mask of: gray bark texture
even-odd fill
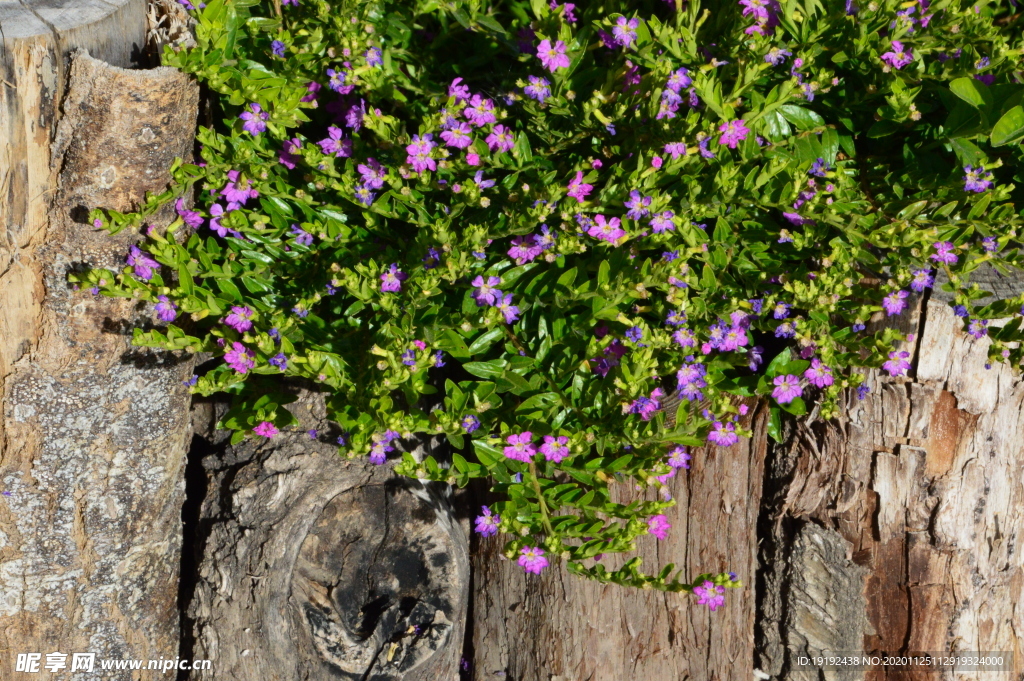
[[[203,462],[209,478],[199,524],[203,529],[198,581],[187,615],[195,639],[193,657],[215,660],[212,670],[193,672],[193,681],[297,681],[334,679],[356,681],[452,681],[458,677],[468,597],[469,561],[466,529],[453,519],[443,488],[425,487],[417,481],[394,477],[390,467],[343,459],[327,436],[313,441],[305,431],[315,428],[327,433],[323,395],[303,390],[289,408],[300,420],[301,428],[280,433],[271,440],[250,440],[210,455]],[[217,418],[208,414],[198,421],[214,422]]]
[[[753,438],[728,449],[709,447],[694,453],[693,469],[669,481],[678,505],[666,513],[673,526],[668,541],[640,540],[639,553],[652,570],[671,561],[693,573],[733,570],[747,583],[741,591],[728,591],[726,605],[713,614],[686,597],[581,582],[556,566],[535,577],[500,556],[501,538],[479,540],[473,555],[473,593],[470,622],[474,652],[472,679],[516,681],[606,681],[633,679],[705,681],[768,678],[780,681],[946,679],[992,679],[994,672],[909,672],[900,669],[824,670],[799,665],[799,657],[827,651],[881,653],[973,651],[1011,653],[1011,671],[998,677],[1024,680],[1024,562],[1019,545],[1024,535],[1024,385],[1017,370],[1000,364],[985,370],[988,339],[973,340],[938,295],[901,319],[903,330],[914,333],[911,376],[892,378],[882,372],[868,372],[869,395],[862,401],[848,394],[841,417],[823,424],[810,416],[786,423],[783,443],[768,443],[764,407],[751,409]],[[1012,297],[1021,289],[989,271],[975,279]]]
[[[177,594],[184,456],[189,433],[187,389],[181,383],[191,372],[190,359],[131,349],[122,324],[145,323],[150,317],[137,302],[96,297],[70,290],[66,274],[81,267],[122,268],[126,251],[140,236],[126,232],[113,237],[86,224],[84,214],[95,206],[130,211],[150,191],[161,191],[169,181],[168,168],[175,157],[191,157],[199,89],[186,76],[172,69],[131,70],[145,41],[145,1],[97,1],[0,4],[0,187],[0,492],[0,678],[13,678],[16,653],[68,653],[68,669],[52,673],[42,669],[37,678],[66,678],[72,652],[94,652],[100,657],[152,658],[174,656],[178,648]],[[141,672],[125,672],[107,678],[142,679]],[[157,228],[169,223],[170,213],[153,220]]]

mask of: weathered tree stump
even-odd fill
[[[312,441],[305,430],[326,427],[323,396],[304,391],[290,409],[303,422],[300,430],[281,433],[268,441],[249,440],[204,460],[210,478],[200,520],[203,532],[198,581],[187,615],[195,639],[192,657],[216,660],[212,669],[193,673],[192,680],[244,681],[326,679],[361,681],[453,681],[458,678],[469,584],[469,560],[464,528],[454,522],[444,497],[414,480],[397,479],[388,467],[343,459],[326,436]]]
[[[710,680],[765,678],[799,681],[824,678],[898,681],[924,677],[893,669],[820,672],[798,664],[798,657],[824,652],[1013,652],[1013,679],[1023,679],[1024,561],[1018,546],[1024,532],[1024,384],[1014,368],[998,365],[985,369],[988,339],[971,339],[938,293],[900,321],[904,331],[916,333],[912,378],[891,378],[880,372],[869,372],[870,394],[862,401],[848,394],[843,417],[824,424],[809,418],[788,424],[785,443],[768,445],[764,407],[752,409],[753,438],[728,449],[708,448],[694,453],[693,469],[669,481],[679,504],[666,513],[673,525],[668,541],[640,540],[640,553],[648,566],[673,562],[693,572],[733,570],[748,584],[741,592],[728,592],[726,605],[714,614],[680,597],[580,582],[556,568],[537,578],[500,557],[500,538],[482,541],[473,556],[474,584],[471,621],[474,649],[474,680],[501,678],[511,681],[609,681],[627,678]],[[974,278],[1002,297],[1016,295],[1019,285],[987,270]]]
[[[139,240],[139,234],[110,235],[86,223],[85,213],[96,206],[129,211],[149,192],[165,189],[172,159],[191,156],[199,89],[175,69],[131,70],[116,67],[138,66],[146,31],[145,0],[0,3],[0,187],[0,491],[0,677],[13,679],[16,653],[91,652],[100,657],[152,658],[174,656],[178,649],[177,587],[184,457],[188,427],[188,394],[181,382],[192,371],[189,359],[131,350],[120,322],[141,323],[149,318],[134,302],[95,297],[72,291],[65,277],[81,266],[121,268],[129,245]],[[165,212],[153,224],[166,226],[171,216]],[[142,678],[125,671],[115,678]]]

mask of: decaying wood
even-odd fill
[[[414,482],[396,478],[388,467],[343,459],[326,436],[312,441],[305,430],[326,426],[323,399],[319,394],[302,391],[299,401],[288,407],[302,420],[301,429],[279,434],[269,441],[247,441],[203,461],[211,477],[200,523],[206,527],[195,594],[188,611],[195,638],[194,657],[216,660],[212,670],[193,673],[193,679],[235,681],[348,679],[354,681],[453,681],[458,678],[469,583],[469,560],[464,528],[453,521],[444,498]]]
[[[750,678],[753,647],[754,602],[745,593],[729,591],[726,605],[711,614],[706,607],[694,608],[688,595],[636,590],[578,579],[556,564],[535,577],[501,555],[502,537],[493,538],[480,540],[473,554],[473,595],[471,622],[474,679],[516,681],[621,681],[625,679],[727,681]],[[751,582],[756,566],[755,536],[765,451],[765,440],[748,440],[731,448],[710,447],[695,452],[692,468],[667,481],[678,505],[664,511],[672,525],[668,539],[660,542],[650,536],[638,539],[638,551],[648,571],[672,562],[692,577],[703,572],[734,571],[743,580]],[[764,411],[754,411],[753,423],[764,421]],[[604,558],[610,570],[617,566],[611,556]]]
[[[13,679],[16,652],[94,652],[100,657],[154,658],[176,654],[178,643],[176,604],[183,458],[186,446],[188,394],[181,382],[192,370],[184,358],[132,350],[119,322],[142,323],[150,317],[136,305],[72,291],[65,276],[78,267],[122,267],[129,244],[139,240],[139,234],[111,236],[85,223],[84,213],[98,206],[127,212],[148,192],[164,189],[172,159],[191,155],[198,89],[175,70],[131,71],[108,65],[130,66],[145,41],[145,3],[134,0],[94,1],[0,4],[3,51],[0,57],[0,197],[0,484],[0,676]],[[69,60],[71,49],[88,48],[100,61],[82,53]],[[164,213],[153,224],[167,224],[170,216]]]

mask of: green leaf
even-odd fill
[[[1024,108],[1018,105],[1007,111],[997,122],[993,128],[991,134],[990,141],[993,147],[997,147],[1019,142],[1024,138]]]
[[[488,331],[472,342],[468,349],[468,354],[472,356],[480,354],[484,352],[499,339],[505,336],[502,327],[497,327]]]
[[[481,440],[473,440],[473,445],[475,453],[479,461],[488,468],[492,467],[504,458],[503,452],[496,447]]]
[[[776,442],[782,442],[782,433],[781,410],[773,404],[770,409],[770,416],[767,431],[768,435]]]
[[[802,130],[808,130],[818,126],[824,125],[824,119],[818,114],[812,110],[794,105],[787,104],[779,107],[779,111],[785,119]]]
[[[502,375],[507,364],[506,360],[502,359],[498,359],[485,362],[470,362],[463,365],[463,368],[470,373],[481,378],[494,378]]]
[[[435,342],[439,349],[445,350],[456,359],[468,359],[472,356],[463,338],[457,332],[452,329],[447,329]]]
[[[801,416],[807,413],[806,405],[803,399],[798,397],[789,402],[789,403],[780,405],[782,409],[796,416]]]
[[[962,100],[975,108],[980,109],[989,107],[993,101],[991,93],[986,85],[972,77],[963,77],[955,80],[950,83],[950,90],[958,97]]]

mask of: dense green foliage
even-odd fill
[[[509,539],[505,552],[533,572],[542,568],[537,547],[581,575],[618,583],[696,593],[714,609],[720,585],[739,585],[735,576],[644,575],[636,558],[609,572],[594,557],[633,550],[639,536],[666,532],[667,476],[685,473],[688,447],[732,443],[741,434],[742,398],[767,397],[776,434],[781,413],[833,415],[845,390],[861,387],[860,366],[906,374],[906,338],[879,321],[903,313],[909,292],[926,293],[935,278],[951,292],[970,334],[990,341],[993,361],[1021,362],[1021,298],[980,304],[987,293],[968,285],[969,273],[987,262],[1001,268],[1020,265],[1022,99],[1020,14],[1012,3],[883,1],[861,6],[839,0],[586,2],[576,7],[536,0],[258,3],[253,0],[213,0],[197,11],[197,48],[165,52],[165,62],[194,74],[217,96],[218,125],[199,132],[203,165],[178,164],[173,185],[132,215],[96,211],[99,226],[139,230],[158,206],[195,192],[196,208],[164,232],[153,230],[123,272],[93,271],[77,279],[86,288],[156,302],[162,325],[135,333],[136,344],[225,356],[193,384],[196,394],[230,393],[235,402],[222,427],[269,437],[293,424],[280,376],[309,378],[329,393],[329,413],[342,453],[379,461],[418,434],[445,434],[451,450],[451,465],[403,454],[401,473],[465,486],[471,478],[488,477],[501,497],[493,524]],[[645,501],[621,502],[634,486],[647,490]]]

